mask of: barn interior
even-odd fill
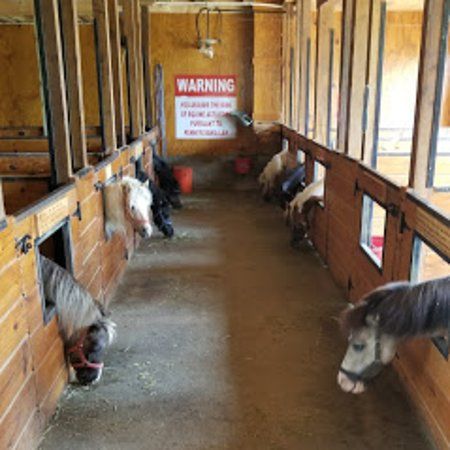
[[[22,449],[104,448],[199,449],[450,448],[450,371],[448,339],[416,339],[401,345],[392,364],[361,397],[340,392],[335,380],[346,346],[337,319],[342,309],[382,284],[400,279],[419,282],[450,275],[450,91],[449,0],[154,1],[150,0],[0,0],[0,335],[0,448]],[[45,299],[39,255],[48,257],[67,270],[89,293],[110,311],[117,324],[117,339],[108,353],[100,383],[85,388],[69,382],[69,370],[54,308]],[[104,185],[142,170],[154,181],[153,155],[162,156],[174,166],[193,168],[193,193],[182,197],[184,208],[173,212],[175,235],[170,241],[157,234],[142,240],[130,225],[124,234],[105,235]],[[280,207],[262,201],[256,179],[267,161],[282,149],[305,167],[307,185],[323,178],[326,195],[315,209],[308,240],[293,250]],[[247,174],[236,173],[238,160],[251,163]]]

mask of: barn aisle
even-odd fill
[[[112,307],[113,315],[118,324],[118,339],[109,352],[103,377],[99,385],[89,388],[69,387],[41,445],[42,449],[55,449],[248,450],[406,449],[415,450],[431,448],[392,370],[386,371],[365,395],[357,397],[341,393],[334,380],[345,346],[334,318],[344,305],[343,297],[311,249],[305,246],[299,251],[290,250],[288,231],[282,224],[281,211],[260,201],[253,192],[216,192],[196,195],[185,200],[186,208],[175,215],[178,236],[170,242],[157,237],[143,244],[132,260]]]

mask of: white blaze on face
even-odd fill
[[[376,332],[375,327],[369,326],[365,326],[358,330],[353,332],[349,338],[349,344],[345,355],[340,367],[346,371],[356,374],[361,374],[375,361],[376,355]],[[380,358],[382,363],[386,365],[392,360],[395,355],[396,347],[396,340],[388,335],[382,334],[379,339],[380,347]],[[365,383],[361,381],[355,381],[351,379],[343,372],[339,372],[337,379],[338,384],[344,392],[358,394],[364,392],[366,388]]]
[[[141,236],[148,239],[152,234],[152,228],[150,220],[150,209],[152,201],[151,193],[145,183],[141,183],[136,180],[137,183],[133,183],[127,191],[127,196],[126,203],[129,215],[131,216],[135,230],[138,231]]]

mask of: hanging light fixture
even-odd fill
[[[222,14],[219,8],[216,7],[212,9],[203,6],[198,12],[196,18],[197,43],[197,47],[201,54],[210,59],[213,59],[214,55],[214,45],[221,42],[220,38],[222,25]],[[214,14],[216,16],[215,27],[216,37],[212,37],[212,22],[211,18]],[[201,24],[201,18],[204,17],[205,25],[205,33],[202,37]]]

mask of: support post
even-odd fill
[[[310,37],[311,31],[311,0],[299,0],[297,15],[301,14],[299,19],[298,17],[298,28],[297,32],[300,37],[299,52],[300,52],[299,61],[300,72],[299,77],[299,111],[298,115],[299,125],[299,131],[306,136],[308,131],[308,95],[310,74],[309,59],[308,55],[309,51],[308,47],[311,41]]]
[[[113,82],[111,58],[111,49],[109,25],[108,5],[106,0],[92,0],[94,19],[95,40],[97,61],[100,102],[102,137],[102,142],[103,150],[107,156],[117,149],[117,144],[115,126],[115,110],[113,88]]]
[[[430,156],[436,144],[436,134],[438,130],[441,95],[441,86],[440,73],[442,69],[441,60],[447,56],[442,52],[447,38],[448,16],[448,0],[426,0],[423,23],[421,50],[419,68],[418,91],[416,103],[416,109],[412,152],[409,181],[409,186],[421,195],[426,197],[427,193],[428,170],[430,163]]]
[[[348,96],[346,124],[347,125],[345,131],[346,135],[344,152],[357,159],[362,159],[362,153],[363,125],[365,110],[366,86],[367,56],[369,31],[370,1],[353,0],[353,17],[351,43],[351,51],[348,86],[347,88]]]
[[[315,101],[315,140],[324,145],[329,145],[329,137],[331,114],[331,84],[330,86],[331,79],[330,74],[332,70],[331,51],[332,49],[330,40],[330,36],[333,26],[333,19],[334,5],[331,0],[321,5],[317,13],[317,27],[318,31],[317,36],[316,80]]]
[[[122,146],[126,144],[125,115],[124,117],[124,100],[123,71],[121,48],[121,41],[119,15],[118,0],[108,0],[109,29],[110,33],[111,53],[111,62],[112,70],[115,112],[115,127],[118,145]]]
[[[135,138],[139,137],[142,131],[141,106],[139,83],[139,69],[136,40],[137,25],[135,21],[135,0],[123,0],[122,3],[123,9],[124,33],[127,49],[127,70],[129,86],[129,97],[131,129],[131,138]]]
[[[145,129],[150,130],[153,125],[152,88],[151,50],[151,25],[150,21],[151,19],[149,7],[144,5],[141,10],[142,34],[142,50],[143,68],[144,86],[145,108]]]
[[[77,0],[59,0],[59,5],[61,16],[61,26],[63,41],[65,69],[67,88],[67,94],[71,143],[73,162],[73,170],[80,170],[88,165],[85,124],[82,76],[78,19],[78,15]]]
[[[3,229],[4,226],[6,221],[6,216],[4,204],[3,194],[2,181],[0,177],[0,230]]]
[[[68,182],[72,176],[72,164],[70,150],[70,144],[68,114],[67,106],[60,24],[58,6],[58,0],[35,0],[34,4],[41,71],[43,86],[46,120],[48,129],[48,135],[51,166],[51,182],[54,187]]]

